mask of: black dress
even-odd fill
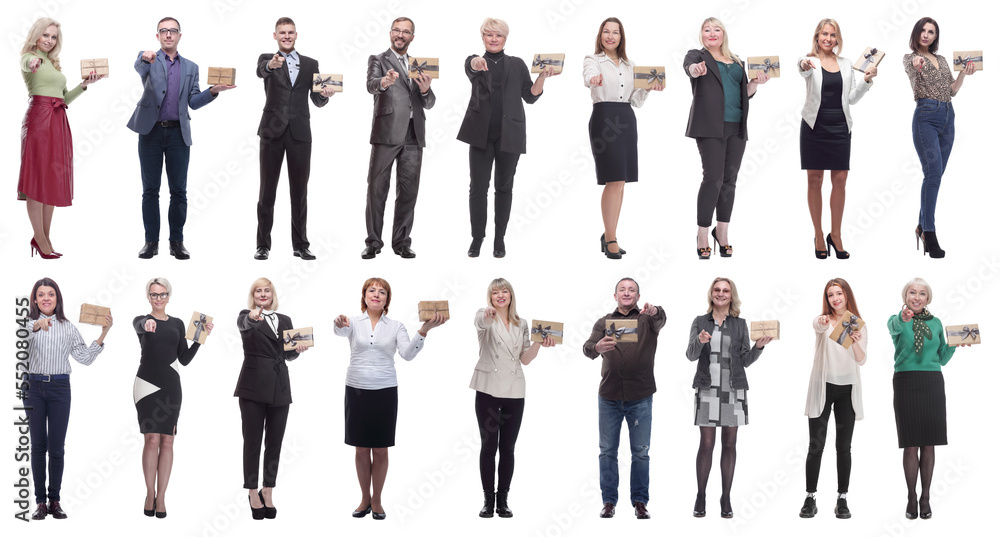
[[[839,72],[834,73],[822,68],[821,101],[814,127],[810,128],[803,118],[800,129],[800,146],[801,168],[805,170],[850,170],[851,135],[842,105],[843,96],[843,75]]]
[[[152,433],[174,435],[181,406],[182,394],[179,372],[180,365],[188,365],[195,355],[200,345],[195,343],[189,347],[185,335],[185,325],[179,318],[169,317],[166,321],[159,320],[148,314],[134,318],[133,324],[141,346],[141,358],[134,385],[133,393],[141,434]],[[145,332],[144,325],[148,319],[154,319],[157,323],[155,332]]]

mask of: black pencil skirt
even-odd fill
[[[375,448],[390,447],[394,445],[398,402],[397,386],[376,390],[368,390],[347,386],[345,393],[345,443],[357,447]]]
[[[589,134],[596,167],[597,183],[603,185],[609,182],[623,181],[628,182],[638,182],[637,134],[636,119],[630,103],[601,102],[594,104],[589,127]]]
[[[800,130],[800,150],[801,170],[850,170],[851,140],[851,134],[843,110],[838,109],[820,109],[813,128],[810,128],[806,122],[802,120]]]
[[[893,377],[893,402],[897,431],[899,448],[941,445],[947,445],[946,397],[943,376],[940,371],[905,371],[895,373]]]

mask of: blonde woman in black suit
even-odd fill
[[[240,312],[237,323],[243,341],[244,359],[234,397],[239,397],[244,443],[243,457],[244,467],[244,487],[247,491],[253,519],[276,518],[276,511],[272,499],[272,490],[275,485],[281,447],[291,399],[288,369],[285,362],[296,358],[308,347],[297,346],[293,351],[284,351],[282,332],[295,327],[288,316],[277,313],[278,301],[273,283],[268,278],[258,278],[251,286],[248,299],[248,308]],[[266,431],[263,474],[263,489],[258,490],[261,444]]]

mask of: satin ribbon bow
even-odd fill
[[[777,71],[780,67],[780,62],[771,63],[770,58],[765,58],[764,63],[762,64],[749,64],[748,69],[763,71],[766,75],[772,69]]]
[[[416,72],[420,75],[424,74],[424,71],[439,71],[439,66],[432,65],[428,65],[427,61],[422,62],[418,62],[416,58],[414,58],[409,66],[409,72]]]
[[[329,76],[324,78],[317,74],[313,81],[313,85],[319,85],[321,89],[322,89],[328,86],[341,86],[342,88],[343,83],[342,81],[334,80]]]
[[[658,82],[663,83],[665,82],[665,73],[661,72],[654,68],[647,73],[635,73],[634,78],[641,80],[645,79],[650,85],[654,84]]]
[[[859,70],[864,72],[867,68],[874,60],[875,55],[878,53],[878,49],[873,47],[869,52],[864,54],[865,61]]]
[[[971,330],[969,326],[964,326],[962,330],[958,331],[948,331],[947,334],[949,336],[962,336],[960,341],[963,341],[970,337],[971,337],[974,342],[979,336],[980,332],[978,328],[972,328]]]
[[[193,339],[196,343],[200,338],[202,330],[206,322],[206,314],[199,314],[199,319],[193,321],[193,325],[195,326],[195,331]]]
[[[539,67],[544,68],[548,66],[561,67],[564,62],[553,58],[543,58],[539,55],[536,55],[535,59],[532,62],[532,67]]]
[[[637,327],[628,327],[616,328],[615,323],[612,323],[610,327],[605,330],[605,336],[612,336],[616,339],[621,339],[622,336],[626,334],[637,334]]]
[[[540,334],[544,338],[552,336],[553,337],[563,337],[563,331],[559,330],[552,330],[551,326],[542,327],[541,323],[535,327],[531,328],[531,334]]]
[[[303,334],[296,332],[293,336],[285,335],[283,339],[283,343],[292,347],[296,347],[298,342],[303,341],[313,341],[313,334]]]
[[[979,62],[983,61],[983,56],[977,56],[973,57],[971,56],[963,58],[960,54],[958,57],[954,59],[954,65],[962,65],[963,68],[966,67],[969,62]]]
[[[842,326],[845,328],[837,340],[837,343],[843,345],[845,338],[859,328],[857,321],[858,321],[858,317],[852,314],[849,321],[842,321]]]

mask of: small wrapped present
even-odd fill
[[[426,58],[410,57],[410,62],[408,66],[408,76],[411,78],[415,78],[420,74],[424,74],[433,79],[439,79],[439,58]]]
[[[98,76],[109,77],[109,66],[107,58],[96,58],[94,59],[87,59],[81,60],[81,78],[88,78],[92,72],[96,73]]]
[[[960,71],[965,69],[967,64],[970,62],[974,63],[977,71],[983,70],[983,53],[981,49],[977,51],[957,51],[953,53],[953,65],[954,71]]]
[[[110,315],[111,311],[110,308],[88,304],[81,304],[81,308],[79,322],[81,323],[102,326],[109,326],[104,316]]]
[[[633,68],[634,84],[635,89],[649,89],[657,83],[665,85],[665,66],[636,66]]]
[[[551,66],[553,67],[556,74],[562,73],[564,64],[565,54],[536,54],[531,65],[531,73],[541,73],[546,67]]]
[[[423,322],[431,320],[435,313],[442,313],[445,320],[449,319],[449,308],[448,301],[444,300],[445,301],[420,301],[418,304],[418,311],[419,321]]]
[[[862,319],[849,311],[846,311],[842,317],[838,320],[831,333],[830,338],[835,341],[846,349],[849,349],[853,343],[851,336],[852,333],[861,330],[865,323]]]
[[[773,55],[771,56],[766,56],[748,57],[746,65],[748,77],[751,81],[756,77],[758,72],[762,71],[772,78],[780,78],[780,67],[779,56]]]
[[[769,336],[774,340],[780,340],[780,325],[778,320],[768,320],[766,321],[752,321],[750,328],[750,339],[755,342],[765,336]]]
[[[327,87],[333,87],[335,92],[343,92],[343,75],[333,74],[314,74],[312,92],[320,92]]]
[[[869,67],[873,65],[877,67],[884,57],[886,52],[877,49],[876,47],[866,47],[864,51],[857,61],[853,65],[854,70],[865,72]]]
[[[537,320],[532,320],[530,332],[530,341],[537,342],[542,342],[546,336],[554,340],[557,345],[563,343],[563,323],[552,322]]]
[[[198,312],[194,312],[189,323],[185,337],[187,339],[200,344],[205,344],[208,336],[207,329],[205,325],[213,322],[213,318],[204,314]]]
[[[637,331],[638,329],[638,319],[619,319],[606,319],[605,335],[613,337],[617,343],[628,342],[638,342],[638,337]]]
[[[300,347],[314,347],[313,331],[313,327],[304,327],[306,328],[292,329],[283,331],[283,350],[290,351]]]
[[[208,67],[207,85],[235,85],[235,68],[215,67]]]
[[[979,329],[977,324],[968,324],[964,325],[954,325],[944,327],[948,345],[952,347],[967,344],[981,344],[981,339]]]

